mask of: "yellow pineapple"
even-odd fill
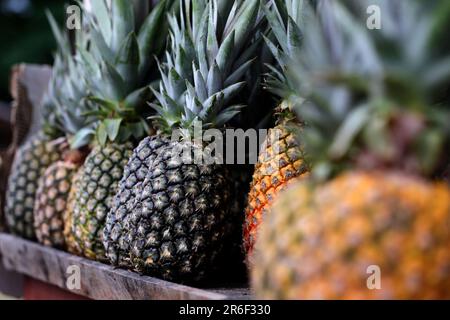
[[[256,297],[266,299],[450,299],[450,188],[445,182],[433,180],[440,172],[441,161],[447,155],[446,148],[450,140],[450,117],[448,107],[437,102],[432,90],[443,82],[426,83],[431,75],[430,55],[438,66],[450,54],[435,54],[433,45],[410,60],[408,50],[413,41],[428,44],[432,34],[433,16],[430,9],[418,1],[395,2],[379,0],[378,4],[390,24],[398,33],[367,31],[363,14],[351,13],[337,2],[319,2],[317,18],[310,20],[303,31],[305,38],[304,47],[291,66],[293,71],[289,77],[296,85],[298,94],[308,101],[296,107],[306,124],[301,136],[312,169],[310,179],[294,184],[279,196],[261,230],[255,249],[252,273],[252,284]],[[318,50],[328,57],[326,62],[317,58]],[[438,80],[449,79],[448,74]],[[399,53],[393,60],[392,52]]]
[[[292,90],[286,74],[288,70],[287,63],[300,47],[302,35],[299,31],[299,25],[302,17],[301,12],[303,5],[302,0],[284,0],[273,3],[270,9],[266,9],[266,15],[273,30],[279,31],[274,33],[277,45],[266,37],[266,42],[277,62],[278,67],[271,67],[272,72],[267,82],[268,89],[276,95],[283,95],[283,99],[276,111],[277,122],[275,127],[269,130],[267,137],[262,145],[258,161],[255,167],[248,197],[248,202],[245,214],[244,233],[244,248],[247,256],[247,260],[250,265],[253,248],[259,229],[264,217],[269,210],[278,193],[299,177],[305,175],[308,171],[308,167],[304,160],[304,156],[301,147],[296,138],[302,126],[290,109],[296,96],[284,96],[285,90]]]

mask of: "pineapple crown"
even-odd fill
[[[276,61],[277,66],[268,65],[270,72],[266,81],[267,88],[273,93],[280,97],[284,97],[287,91],[291,91],[292,85],[285,73],[290,62],[300,53],[300,49],[303,41],[302,24],[303,20],[302,18],[305,12],[303,9],[304,5],[304,0],[270,0],[264,8],[266,16],[271,28],[271,37],[264,37],[265,41]]]
[[[83,66],[84,76],[87,80],[91,95],[89,99],[94,105],[93,110],[86,114],[97,119],[96,130],[88,128],[81,130],[78,138],[83,139],[87,136],[95,135],[100,144],[105,144],[108,140],[123,142],[132,138],[139,140],[151,131],[145,119],[148,114],[145,107],[146,103],[152,96],[150,86],[153,75],[151,71],[155,61],[154,56],[158,56],[163,50],[165,45],[166,31],[168,27],[166,13],[172,9],[176,9],[175,0],[162,0],[148,13],[148,1],[141,0],[137,1],[115,0],[109,1],[97,0],[92,2],[92,11],[88,12],[84,7],[84,15],[91,38],[89,51],[84,48],[78,48],[80,55],[79,61]]]
[[[369,1],[380,6],[383,17],[381,30],[367,30],[366,25],[367,13],[355,9],[361,3],[346,7],[338,2],[318,1],[317,14],[306,22],[303,29],[304,39],[300,52],[289,65],[287,74],[298,96],[307,99],[302,103],[298,103],[296,107],[298,114],[307,123],[302,138],[310,163],[314,166],[314,175],[320,179],[325,179],[349,168],[357,167],[367,169],[394,169],[429,177],[436,174],[450,137],[450,122],[448,105],[436,104],[433,93],[435,89],[450,81],[450,55],[446,52],[437,54],[435,48],[429,45],[433,37],[434,12],[419,1]],[[310,6],[305,9],[313,12]],[[286,92],[288,98],[292,93]]]
[[[274,112],[279,123],[295,122],[295,115],[292,109],[294,105],[302,103],[303,99],[296,92],[295,85],[287,74],[289,67],[301,53],[301,48],[303,44],[303,30],[309,15],[314,14],[313,9],[316,4],[315,0],[270,0],[264,8],[266,16],[270,26],[271,32],[269,36],[264,38],[266,43],[276,62],[276,65],[267,65],[269,69],[265,83],[266,89],[283,100]]]
[[[260,9],[260,0],[238,0],[234,1],[222,0],[180,0],[182,11],[178,16],[172,14],[169,19],[170,27],[170,45],[166,55],[166,62],[159,65],[162,79],[158,90],[153,90],[157,99],[156,103],[151,104],[157,114],[152,117],[156,126],[162,133],[169,134],[177,128],[189,135],[195,121],[201,121],[205,128],[223,126],[237,114],[243,106],[232,104],[232,100],[241,92],[245,85],[244,76],[254,61],[261,37],[259,28],[262,20]]]
[[[68,34],[61,31],[51,13],[47,11],[47,16],[52,30],[58,46],[58,50],[56,54],[52,75],[45,99],[48,108],[45,117],[53,123],[52,127],[62,134],[67,136],[71,140],[71,144],[74,149],[81,148],[89,144],[90,140],[86,139],[79,140],[75,139],[77,133],[83,128],[92,124],[92,120],[84,114],[89,111],[90,103],[86,100],[87,92],[87,86],[81,75],[79,62],[77,64],[78,52],[73,53]],[[78,31],[75,31],[75,41],[76,47],[87,48],[89,34]]]

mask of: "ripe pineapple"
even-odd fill
[[[201,120],[204,129],[222,127],[239,112],[240,106],[232,105],[232,100],[244,88],[245,82],[240,82],[251,65],[257,47],[251,40],[258,34],[260,5],[258,0],[244,1],[184,1],[181,15],[170,17],[171,33],[171,45],[168,50],[166,63],[161,65],[162,80],[159,91],[155,91],[158,102],[152,105],[158,114],[153,117],[158,136],[147,141],[153,142],[159,139],[170,139],[170,135],[176,131],[183,137],[156,149],[147,157],[149,170],[140,188],[139,197],[135,198],[133,206],[128,207],[126,190],[118,193],[116,200],[119,210],[108,213],[104,242],[108,257],[113,264],[132,267],[139,272],[161,277],[165,279],[187,282],[201,280],[213,272],[214,262],[221,254],[225,241],[237,226],[231,224],[232,184],[228,177],[228,167],[218,164],[199,164],[181,161],[176,155],[182,149],[204,152],[204,146],[191,140],[194,124]],[[134,178],[123,183],[131,186],[136,182]]]
[[[83,68],[93,96],[91,100],[97,109],[89,113],[99,121],[95,130],[81,130],[80,136],[95,134],[96,142],[79,174],[79,180],[74,186],[72,201],[69,206],[72,210],[68,224],[71,226],[71,232],[66,239],[70,248],[91,259],[106,260],[103,245],[103,229],[107,213],[111,209],[113,197],[118,192],[118,185],[135,146],[134,141],[138,141],[151,132],[145,120],[146,114],[145,104],[152,94],[149,86],[154,58],[164,48],[165,31],[167,24],[165,17],[172,1],[162,1],[153,9],[146,19],[139,22],[134,17],[135,9],[140,8],[143,2],[130,2],[123,0],[113,0],[109,6],[106,1],[92,1],[92,13],[85,12],[93,40],[89,53],[81,49]]]
[[[430,104],[434,87],[449,78],[448,71],[430,82],[434,63],[439,66],[450,54],[436,55],[432,46],[427,46],[434,17],[426,5],[418,1],[399,2],[375,1],[382,9],[386,30],[368,31],[365,27],[365,11],[360,15],[352,14],[337,2],[319,2],[317,19],[311,19],[302,31],[305,36],[304,48],[291,65],[293,71],[290,76],[298,91],[308,102],[299,106],[298,111],[307,124],[301,137],[313,168],[310,180],[296,183],[280,196],[262,229],[255,249],[252,282],[257,298],[283,299],[450,299],[450,228],[450,189],[446,183],[433,181],[449,141],[449,113],[445,106]],[[381,289],[370,291],[371,275],[381,277]]]
[[[273,202],[277,197],[278,193],[301,176],[305,176],[308,171],[308,167],[305,161],[302,149],[296,138],[301,128],[301,124],[291,110],[292,101],[296,96],[289,96],[280,103],[275,115],[277,119],[275,127],[270,129],[266,138],[262,145],[258,161],[255,167],[248,197],[248,203],[245,213],[244,234],[244,247],[247,257],[247,261],[250,266],[253,249],[261,223],[269,211]],[[275,39],[280,48],[266,37],[266,42],[277,61],[280,70],[271,67],[273,73],[267,82],[269,90],[278,95],[283,94],[290,84],[285,75],[288,69],[287,64],[292,57],[298,51],[302,41],[302,35],[299,29],[302,13],[303,0],[284,0],[273,2],[271,6],[266,8],[266,15],[272,28]]]
[[[64,68],[55,68],[49,88],[49,97],[55,107],[58,128],[65,136],[67,143],[71,142],[71,148],[64,153],[63,159],[52,164],[45,172],[40,179],[36,195],[34,213],[34,223],[36,235],[39,242],[45,245],[64,249],[64,216],[74,174],[84,161],[87,153],[86,146],[90,141],[83,138],[79,139],[76,135],[79,130],[90,124],[92,118],[84,116],[90,107],[85,98],[88,94],[86,83],[81,80],[78,59],[80,58],[78,54],[73,55],[71,51],[69,37],[60,32],[54,19],[49,13],[48,17],[56,39],[59,45],[59,49],[56,60],[56,65],[63,64]],[[89,39],[87,32],[76,32],[76,48],[87,48]]]

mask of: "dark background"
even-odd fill
[[[0,0],[0,41],[1,45],[0,56],[0,101],[7,102],[10,100],[9,91],[9,78],[11,66],[21,62],[43,64],[52,64],[52,54],[55,48],[55,44],[45,13],[47,7],[61,24],[65,15],[64,5],[66,1],[58,0]]]

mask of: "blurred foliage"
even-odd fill
[[[0,52],[0,100],[5,101],[10,100],[9,91],[9,78],[11,66],[17,63],[22,62],[44,64],[42,63],[52,64],[52,53],[56,47],[45,13],[46,8],[52,11],[58,21],[62,23],[65,15],[64,6],[65,2],[61,0],[0,0],[0,41],[2,50]]]

